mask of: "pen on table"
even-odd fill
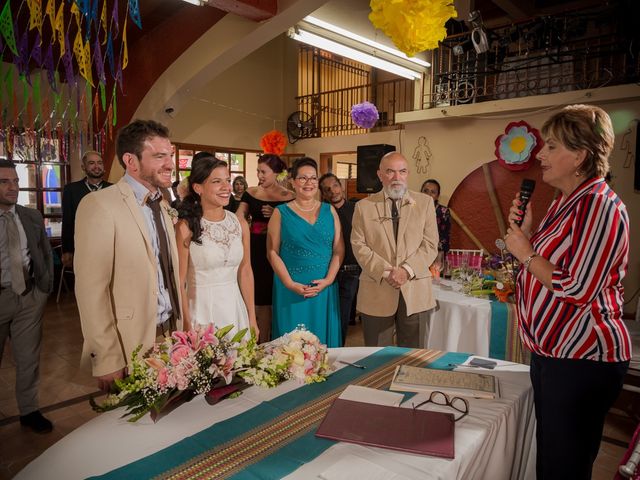
[[[448,366],[451,367],[461,367],[480,368],[487,368],[477,365],[466,364],[458,363],[449,363]]]
[[[361,364],[352,363],[341,360],[339,360],[339,363],[351,366],[362,369],[366,369],[366,366],[360,365]]]
[[[519,365],[517,363],[513,362],[505,362],[507,363],[496,365],[492,367],[491,367],[480,365],[476,365],[460,363],[449,363],[448,365],[451,367],[459,367],[480,368],[484,369],[493,370],[503,367],[507,367],[515,365]]]

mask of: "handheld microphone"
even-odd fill
[[[530,179],[523,179],[521,184],[520,195],[520,199],[521,203],[520,208],[523,213],[520,219],[514,222],[516,225],[521,226],[523,222],[526,209],[528,203],[530,199],[535,188],[535,181]]]

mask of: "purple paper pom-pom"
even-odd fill
[[[374,126],[379,118],[378,110],[375,105],[366,101],[365,102],[353,105],[351,109],[351,117],[354,123],[359,127],[368,129]]]

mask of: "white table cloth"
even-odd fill
[[[489,356],[491,324],[491,307],[489,299],[471,297],[435,284],[433,286],[434,295],[437,301],[437,307],[428,313],[427,330],[424,336],[425,348],[429,348],[453,352],[465,352],[485,356]]]
[[[330,480],[359,478],[374,479],[506,479],[535,479],[535,453],[533,403],[533,396],[526,366],[514,365],[515,371],[507,371],[512,367],[508,365],[491,372],[500,378],[501,398],[494,400],[470,399],[470,414],[456,424],[455,441],[456,456],[453,460],[410,454],[346,443],[337,443],[322,454],[284,478],[288,479],[323,479]],[[16,479],[57,479],[72,480],[105,473],[156,452],[208,427],[213,424],[241,413],[266,400],[273,399],[300,386],[296,382],[289,381],[273,389],[249,388],[239,397],[225,400],[213,406],[208,405],[202,396],[182,405],[155,424],[147,416],[133,424],[121,419],[122,409],[105,413],[75,430],[47,450],[18,474]],[[331,361],[340,360],[355,362],[379,349],[374,347],[332,349],[330,355]],[[335,368],[354,368],[335,363]],[[410,408],[410,401],[403,406]]]

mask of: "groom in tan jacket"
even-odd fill
[[[430,267],[437,255],[438,235],[434,205],[430,196],[407,190],[407,182],[409,173],[407,161],[399,152],[391,152],[382,157],[377,174],[383,184],[383,190],[357,203],[354,214],[351,240],[354,254],[362,269],[359,286],[357,306],[362,318],[366,346],[380,346],[393,345],[393,334],[395,325],[397,345],[404,347],[423,347],[423,340],[426,333],[427,310],[436,307],[432,292]]]
[[[101,389],[107,391],[115,379],[124,378],[132,351],[142,343],[144,352],[152,346],[158,335],[182,328],[179,292],[178,259],[173,225],[168,203],[161,197],[160,188],[170,188],[174,166],[173,151],[167,128],[157,122],[137,120],[120,130],[116,143],[117,156],[126,171],[123,178],[112,187],[87,194],[80,203],[76,216],[74,268],[76,279],[76,295],[84,339],[82,362],[85,366],[89,363]]]

